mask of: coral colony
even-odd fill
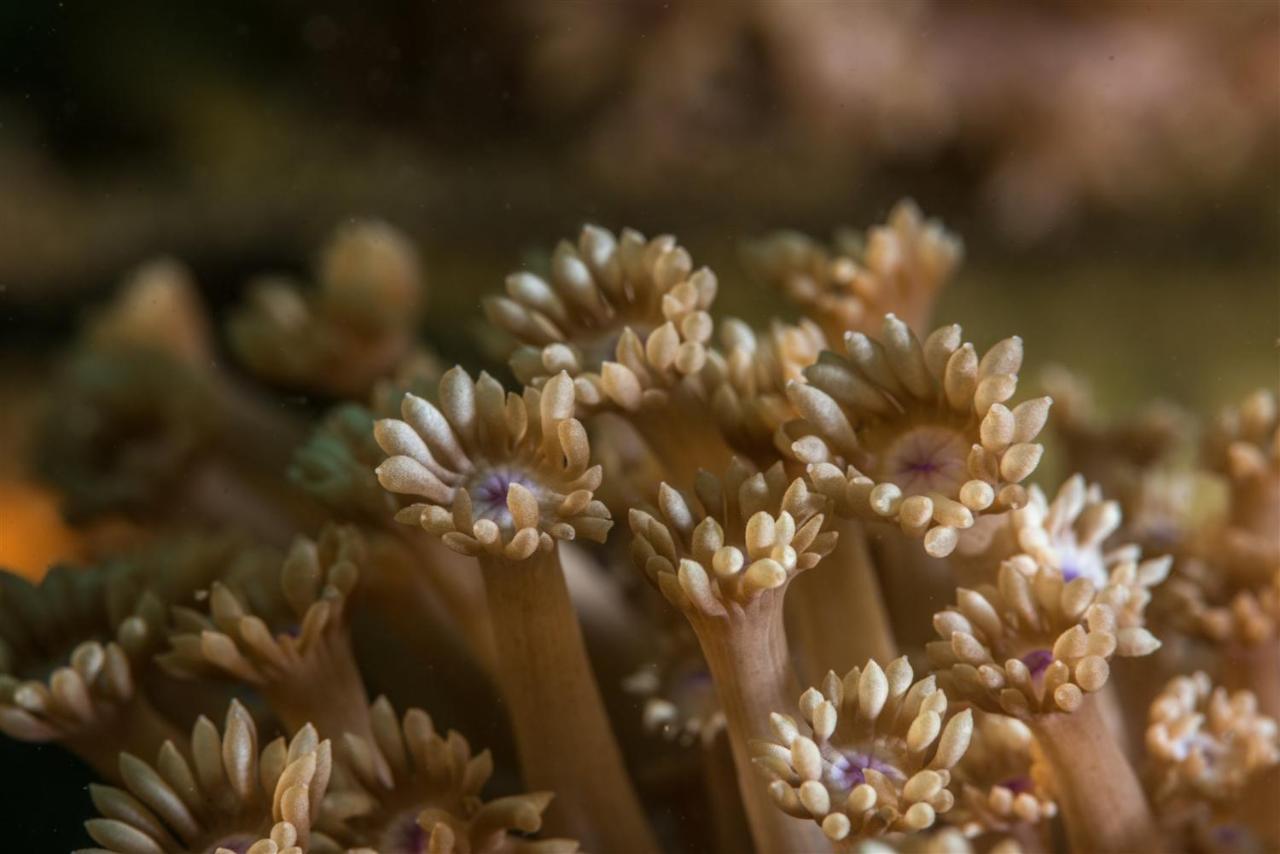
[[[9,738],[62,745],[97,772],[86,832],[104,852],[380,852],[1001,852],[1254,852],[1280,847],[1274,796],[1280,780],[1280,436],[1275,392],[1262,389],[1193,430],[1192,418],[1153,408],[1122,424],[1098,419],[1085,383],[1060,368],[1044,378],[1045,397],[1019,392],[1023,339],[974,342],[931,310],[963,254],[959,240],[904,201],[883,225],[831,245],[790,233],[760,239],[744,252],[746,268],[788,298],[802,317],[758,327],[716,314],[717,278],[672,238],[589,226],[551,252],[545,270],[515,272],[483,308],[507,342],[511,381],[440,363],[415,333],[427,296],[412,243],[383,223],[348,224],[320,257],[314,286],[268,278],[255,283],[218,337],[182,267],[171,260],[145,265],[86,327],[51,394],[37,458],[97,560],[94,568],[54,567],[37,585],[9,573],[0,578],[0,728]],[[265,389],[332,402],[312,420]],[[1063,481],[1035,484],[1047,441]],[[233,367],[216,359],[217,338],[230,344]]]

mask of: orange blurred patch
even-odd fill
[[[20,574],[37,582],[51,564],[74,561],[82,556],[82,545],[76,533],[64,523],[59,513],[56,494],[29,482],[14,480],[0,480],[0,567]]]

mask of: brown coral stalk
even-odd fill
[[[368,713],[369,700],[350,642],[344,638],[341,642],[315,644],[313,653],[305,659],[305,666],[286,671],[281,678],[264,683],[259,690],[290,733],[294,733],[310,722],[325,737],[337,738],[348,732],[371,740],[373,736]]]
[[[519,561],[482,553],[479,560],[490,607],[498,653],[499,677],[514,726],[526,786],[557,793],[546,818],[548,833],[576,837],[587,850],[640,852],[657,850],[608,722],[597,683],[590,667],[556,550],[549,549]]]
[[[930,557],[918,543],[895,530],[883,528],[872,541],[885,603],[893,633],[905,649],[922,647],[932,636],[932,615],[952,600],[956,587],[949,558]]]
[[[1257,697],[1259,710],[1268,717],[1280,720],[1280,637],[1273,637],[1256,644],[1236,644],[1229,648],[1224,655],[1225,668],[1223,683],[1230,691],[1249,690]]]
[[[788,595],[788,635],[794,642],[801,663],[802,675],[807,682],[818,683],[828,670],[843,673],[870,659],[885,661],[896,658],[898,653],[863,524],[857,520],[837,519],[833,527],[839,534],[834,551],[824,559],[824,572],[803,574],[793,582]]]
[[[777,809],[768,795],[767,787],[752,763],[750,741],[768,738],[770,713],[792,708],[800,689],[790,664],[780,597],[756,597],[743,605],[731,604],[727,619],[699,616],[691,618],[716,688],[725,717],[738,777],[738,785],[758,852],[802,852],[826,850],[829,846],[817,824],[799,821]]]
[[[173,505],[181,513],[190,513],[215,525],[228,525],[246,531],[262,542],[281,547],[287,546],[300,528],[281,507],[279,503],[265,496],[233,467],[217,460],[211,460],[188,474],[184,481],[184,492],[175,498]]]
[[[1107,736],[1108,731],[1095,697],[1088,697],[1075,712],[1067,714],[1055,713],[1031,716],[1027,720],[1052,770],[1071,845],[1073,851],[1108,852],[1151,851],[1158,839],[1153,817],[1136,775],[1116,743]]]
[[[669,405],[641,409],[626,415],[659,460],[668,482],[683,488],[689,486],[694,473],[700,470],[717,472],[724,471],[733,456],[732,450],[715,427],[714,415],[692,400],[681,400],[685,395],[680,392],[672,393]]]
[[[751,843],[742,801],[735,793],[738,787],[736,770],[732,749],[727,732],[722,730],[714,738],[712,743],[701,751],[703,776],[706,783],[712,824],[712,841],[718,854],[736,854],[750,850]]]
[[[89,764],[102,779],[116,781],[120,780],[119,755],[123,751],[138,756],[153,756],[167,740],[182,743],[182,733],[167,719],[160,714],[146,697],[136,693],[129,703],[106,727],[92,727],[64,740],[65,747]]]
[[[401,574],[418,580],[416,587],[426,587],[430,591],[415,590],[415,595],[436,595],[451,620],[456,623],[473,655],[490,675],[496,672],[496,654],[490,617],[482,584],[475,573],[473,559],[444,547],[437,538],[427,537],[399,526],[388,530],[395,536],[388,538],[388,548],[397,551],[397,559],[409,559],[413,571]]]

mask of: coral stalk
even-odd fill
[[[834,551],[824,561],[824,573],[802,575],[794,582],[789,598],[788,635],[795,641],[805,680],[816,683],[827,670],[846,672],[867,659],[890,660],[897,656],[897,649],[863,524],[858,521],[838,519],[832,527],[839,535]]]
[[[588,664],[585,648],[556,551],[547,549],[520,561],[482,553],[480,564],[493,619],[500,678],[515,730],[525,781],[530,788],[554,791],[558,796],[549,809],[547,823],[549,833],[576,837],[589,851],[657,851],[605,715],[599,689]]]
[[[61,742],[65,747],[89,764],[102,779],[114,781],[119,779],[118,762],[121,751],[144,756],[154,755],[166,741],[181,741],[183,735],[169,720],[162,716],[145,696],[137,693],[119,715],[104,728],[91,728],[67,737]]]
[[[791,667],[782,617],[781,601],[772,597],[758,597],[739,609],[745,613],[722,620],[693,621],[725,715],[730,743],[738,773],[738,785],[758,852],[808,851],[822,849],[825,844],[816,825],[799,822],[777,810],[757,772],[752,768],[750,741],[768,736],[770,714],[779,709],[790,709],[799,687]]]
[[[1151,850],[1157,838],[1154,820],[1138,780],[1117,744],[1106,736],[1107,728],[1095,698],[1088,698],[1073,713],[1030,716],[1026,722],[1036,735],[1044,757],[1052,770],[1071,845],[1073,851],[1118,852]]]
[[[1273,637],[1257,644],[1234,644],[1222,656],[1225,663],[1224,684],[1231,690],[1250,690],[1257,696],[1259,710],[1267,716],[1280,720],[1280,637]]]

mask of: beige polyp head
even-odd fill
[[[1107,582],[1111,569],[1124,561],[1136,561],[1141,555],[1140,546],[1130,543],[1107,545],[1108,539],[1122,527],[1123,515],[1119,502],[1105,498],[1097,484],[1087,484],[1082,476],[1077,474],[1065,480],[1051,502],[1037,485],[1030,486],[1026,505],[983,523],[992,528],[985,542],[978,536],[968,538],[962,546],[968,575],[973,577],[972,583],[995,580],[994,572],[1004,560],[1019,554],[1028,555],[1039,564],[1058,570],[1067,582],[1084,576],[1100,587]]]
[[[190,742],[180,750],[171,742],[165,742],[153,764],[128,754],[120,754],[120,773],[125,788],[90,786],[94,802],[102,817],[91,819],[85,825],[90,836],[107,851],[216,851],[221,847],[252,851],[273,850],[268,846],[248,847],[269,838],[281,849],[333,843],[310,831],[329,784],[332,763],[330,741],[320,741],[313,726],[304,726],[288,741],[278,738],[259,751],[257,730],[246,708],[232,700],[222,733],[204,716],[194,725]]]
[[[524,841],[514,834],[531,834],[541,828],[542,815],[553,798],[550,792],[537,792],[484,801],[480,795],[494,768],[489,750],[473,755],[468,741],[456,731],[438,733],[429,715],[421,709],[409,709],[400,719],[386,697],[381,697],[369,707],[373,740],[348,732],[337,747],[338,762],[345,772],[342,787],[335,793],[350,808],[321,814],[319,825],[326,835],[340,841],[347,850],[370,844],[383,854],[408,854],[412,851],[468,852],[472,854],[519,851]],[[531,850],[562,854],[578,850],[571,840],[530,840]],[[429,839],[443,847],[416,847]]]
[[[782,589],[795,575],[816,565],[835,545],[835,532],[823,532],[825,500],[811,492],[802,478],[789,482],[780,462],[762,474],[736,457],[722,479],[701,470],[695,479],[696,503],[664,483],[659,491],[659,518],[635,508],[630,513],[633,561],[671,602],[683,610],[712,615],[724,612],[729,603],[745,604],[766,591]]]
[[[784,430],[791,455],[809,465],[815,489],[833,499],[839,512],[897,524],[908,534],[923,537],[926,552],[939,558],[954,550],[960,531],[973,525],[975,513],[1000,512],[1025,504],[1027,491],[1019,484],[1036,468],[1044,449],[1033,441],[1045,423],[1051,402],[1048,398],[1031,399],[1010,409],[1004,404],[1014,395],[1022,359],[1022,341],[1014,336],[997,344],[980,359],[971,344],[962,343],[959,325],[940,327],[921,342],[902,320],[888,314],[879,341],[857,332],[846,335],[846,356],[826,351],[805,373],[807,383],[792,382],[786,391],[802,418]]]
[[[1280,415],[1275,392],[1259,388],[1237,406],[1226,408],[1217,418],[1205,439],[1204,460],[1207,467],[1225,477],[1229,494],[1226,523],[1221,545],[1223,553],[1214,557],[1221,563],[1231,561],[1248,566],[1229,568],[1236,573],[1241,569],[1252,570],[1255,576],[1264,574],[1273,567],[1280,566]]]
[[[347,643],[348,600],[359,579],[359,567],[365,560],[365,543],[354,527],[332,526],[324,528],[318,542],[298,537],[277,572],[252,571],[247,577],[213,581],[208,598],[208,615],[187,607],[174,608],[174,627],[170,637],[171,650],[156,659],[169,673],[183,678],[230,677],[254,685],[267,685],[312,674],[330,659],[333,643]]]
[[[388,457],[376,470],[379,481],[388,491],[425,498],[397,513],[397,520],[420,525],[455,550],[468,555],[486,554],[519,560],[553,548],[555,541],[583,537],[602,543],[612,523],[604,505],[593,497],[601,481],[601,467],[590,463],[590,448],[585,428],[575,417],[575,385],[563,370],[539,389],[526,388],[523,396],[504,393],[500,384],[486,373],[474,382],[461,367],[454,367],[440,381],[439,406],[408,393],[402,403],[402,419],[384,419],[375,424],[375,438]]]
[[[486,299],[485,310],[489,320],[521,342],[511,358],[511,368],[521,382],[538,387],[560,372],[567,372],[576,385],[578,406],[634,409],[645,391],[657,392],[702,368],[713,325],[708,311],[718,287],[714,274],[704,267],[695,271],[688,253],[666,234],[649,240],[629,228],[616,237],[605,229],[585,225],[576,245],[563,240],[554,251],[549,280],[524,271],[507,277],[507,296]]]
[[[137,678],[163,635],[163,607],[153,594],[135,590],[130,580],[105,569],[52,568],[36,586],[16,575],[0,571],[0,732],[20,740],[42,742],[107,737],[107,730],[127,722],[137,693]]]
[[[776,434],[782,426],[799,416],[786,394],[786,385],[793,380],[803,380],[803,370],[814,363],[826,346],[826,340],[820,328],[807,318],[791,325],[774,320],[767,329],[757,332],[741,321],[731,318],[719,324],[722,352],[713,353],[704,374],[711,407],[726,441],[737,451],[758,460],[777,459]]]
[[[1215,686],[1204,672],[1173,678],[1151,705],[1146,740],[1148,760],[1155,779],[1154,797],[1161,803],[1202,799],[1225,805],[1239,798],[1249,781],[1260,772],[1280,762],[1280,740],[1277,735],[1277,721],[1258,712],[1257,699],[1250,691],[1227,692],[1225,688]]]
[[[773,739],[753,743],[754,763],[770,782],[769,792],[780,809],[795,817],[817,822],[830,839],[838,843],[890,833],[921,831],[933,826],[937,815],[949,811],[956,801],[951,786],[951,770],[967,751],[973,727],[972,711],[949,712],[947,695],[937,688],[933,675],[914,682],[912,669],[904,656],[883,667],[873,660],[841,677],[829,671],[820,690],[810,687],[799,700],[801,722],[781,713],[771,715]]]
[[[780,289],[821,326],[834,340],[849,330],[869,332],[877,328],[885,314],[896,313],[917,329],[927,323],[934,301],[959,264],[964,250],[959,240],[935,220],[926,220],[914,202],[905,199],[893,207],[886,224],[872,227],[865,235],[850,231],[841,232],[831,248],[796,232],[780,232],[749,247],[746,256],[747,266],[760,278]]]
[[[321,289],[319,297],[324,311],[355,325],[375,331],[411,322],[419,316],[426,300],[426,290],[416,249],[405,235],[385,222],[367,220],[351,222],[337,229],[322,251],[317,267]]]
[[[1037,824],[1058,814],[1051,787],[1050,771],[1036,758],[1037,752],[1034,737],[1025,724],[1009,716],[978,712],[969,749],[953,770],[954,788],[958,796],[956,807],[947,817],[947,822],[963,829],[968,836],[1007,831],[1020,824]]]
[[[1161,644],[1141,623],[1147,599],[1146,584],[1168,572],[1168,560],[1149,561],[1141,567],[1130,562],[1117,567],[1103,587],[1099,588],[1083,576],[1068,582],[1058,570],[1038,565],[1025,554],[1002,563],[996,584],[958,590],[958,603],[935,615],[934,626],[942,640],[927,644],[928,656],[947,686],[962,698],[987,711],[1021,718],[1078,709],[1087,693],[1099,691],[1108,679],[1113,655],[1131,657],[1152,654]]]

